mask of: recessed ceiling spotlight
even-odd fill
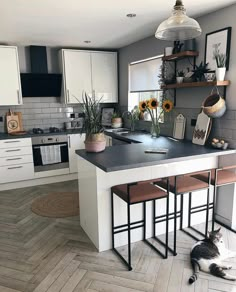
[[[126,15],[127,17],[132,18],[136,17],[136,14],[134,13],[130,13]]]
[[[92,42],[88,40],[87,40],[86,40],[83,42],[88,44]]]

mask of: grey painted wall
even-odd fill
[[[236,50],[236,40],[234,32],[236,29],[235,17],[236,13],[236,4],[233,5],[199,18],[198,19],[203,31],[202,35],[197,40],[197,45],[199,52],[199,56],[197,59],[197,64],[204,60],[205,42],[205,37],[206,33],[230,26],[232,27],[231,47],[231,51],[229,71],[227,72],[226,79],[230,79],[232,83],[227,89],[227,114],[223,117],[213,121],[212,135],[219,136],[225,139],[229,140],[231,146],[236,147],[236,92],[236,84],[234,81],[236,73],[236,58],[234,54]],[[120,90],[120,103],[123,108],[127,107],[128,97],[128,67],[129,63],[139,60],[163,54],[165,47],[172,45],[172,43],[158,40],[153,36],[150,37],[120,49],[119,52],[119,58],[120,62],[119,66]],[[187,122],[186,135],[187,139],[191,139],[193,128],[191,125],[191,118],[196,118],[200,110],[202,102],[210,93],[211,88],[202,88],[179,89],[177,93],[177,106],[166,124],[162,126],[162,133],[170,135],[172,132],[174,117],[180,112],[184,114],[187,118]]]

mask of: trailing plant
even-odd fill
[[[219,44],[214,44],[213,47],[214,48],[213,57],[216,61],[217,67],[220,68],[224,68],[226,65],[227,58],[226,54],[222,53],[221,54],[219,48],[221,44],[222,43],[217,43]]]

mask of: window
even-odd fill
[[[156,57],[132,63],[129,66],[129,85],[128,106],[128,110],[132,110],[136,106],[138,105],[140,101],[149,99],[153,97],[156,98],[160,102],[162,99],[163,92],[160,88],[159,80],[159,76],[162,63],[162,56],[158,56]],[[164,122],[164,114],[160,119],[161,122]],[[160,114],[160,108],[158,108],[157,116]]]

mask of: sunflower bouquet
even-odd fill
[[[161,117],[164,112],[168,113],[169,112],[173,109],[173,103],[171,100],[167,99],[163,99],[162,102],[159,103],[156,98],[151,98],[148,100],[144,100],[139,102],[139,108],[141,112],[143,112],[148,111],[150,115],[152,123],[151,129],[151,133],[153,137],[159,137],[160,133],[160,128],[159,121]],[[162,108],[160,109],[162,110],[158,111],[158,107]]]

